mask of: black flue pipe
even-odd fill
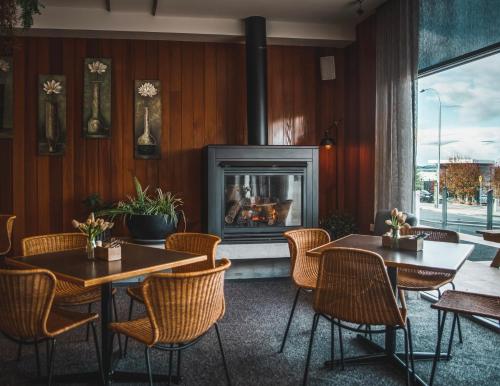
[[[248,145],[268,145],[267,105],[267,59],[266,28],[266,18],[258,16],[252,16],[245,19],[246,47],[247,101],[247,119],[248,141]]]

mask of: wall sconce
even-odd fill
[[[334,138],[330,135],[330,131],[333,129],[335,133],[336,138],[339,121],[333,121],[333,123],[330,127],[325,130],[324,135],[320,142],[320,146],[326,149],[327,150],[332,149],[336,144],[336,142]]]

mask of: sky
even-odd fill
[[[498,53],[457,67],[418,79],[418,90],[429,88],[435,89],[440,95],[442,103],[442,136],[441,159],[446,160],[454,156],[500,162],[500,53]],[[430,90],[418,95],[417,165],[427,165],[429,160],[437,160],[438,152],[438,127],[439,103],[435,92]]]

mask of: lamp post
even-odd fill
[[[428,88],[420,90],[420,94],[429,91],[433,91],[436,95],[438,99],[439,103],[438,129],[438,149],[437,172],[437,194],[435,191],[435,207],[438,208],[439,206],[440,179],[440,175],[441,153],[441,141],[442,119],[442,104],[441,100],[440,95],[434,88]]]

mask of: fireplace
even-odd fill
[[[213,145],[207,147],[207,232],[218,235],[227,243],[284,241],[283,232],[296,228],[317,226],[318,164],[318,147],[264,146],[235,146]]]

